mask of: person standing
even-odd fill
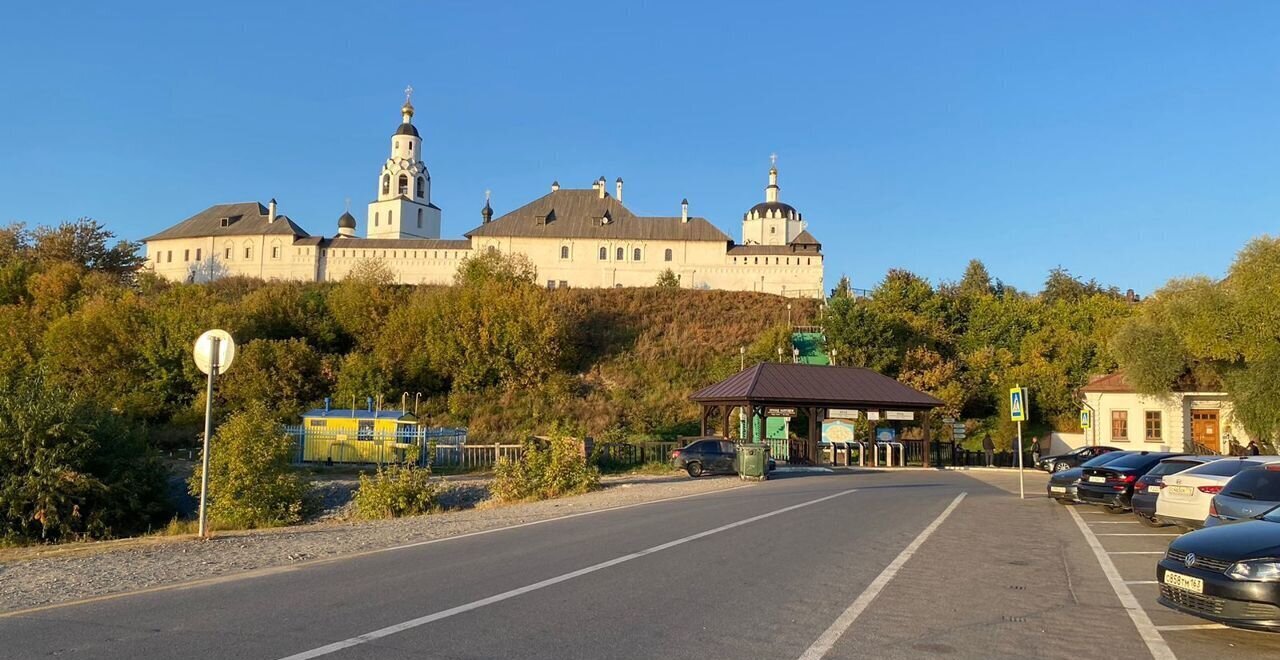
[[[1251,456],[1256,456],[1260,455],[1260,448],[1256,440],[1252,439],[1251,438],[1246,448],[1247,454]]]
[[[982,445],[984,450],[987,466],[988,467],[994,467],[994,443],[989,432],[984,435]]]

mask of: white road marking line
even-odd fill
[[[1132,585],[1141,585],[1160,584],[1155,580],[1124,580],[1125,584]]]
[[[1164,555],[1166,551],[1107,551],[1106,554],[1113,555]]]
[[[857,598],[805,652],[800,656],[798,660],[819,660],[825,656],[852,624],[893,578],[900,569],[953,511],[966,496],[967,492],[962,492],[887,566]]]
[[[602,562],[574,571],[451,608],[382,628],[371,632],[285,657],[281,660],[304,660],[320,657],[396,634],[411,629],[500,602],[570,580],[693,541],[768,518],[840,497],[857,491],[857,489],[849,489],[837,493],[754,516]]]
[[[1160,631],[1183,631],[1228,629],[1227,626],[1220,624],[1186,624],[1184,625],[1165,625],[1155,627]]]
[[[1173,533],[1150,533],[1141,532],[1137,533],[1098,533],[1097,536],[1106,536],[1110,537],[1119,536],[1133,537],[1137,536],[1158,537],[1176,537],[1181,536],[1181,534]]]
[[[1130,520],[1126,521],[1101,521],[1093,522],[1087,523],[1091,525],[1112,524],[1139,524],[1139,522],[1135,520]]]
[[[19,610],[0,612],[0,619],[20,617],[43,611],[66,608],[135,596],[174,590],[195,588],[216,584],[245,580],[291,572],[319,565],[333,563],[380,554],[512,530],[586,516],[675,501],[730,491],[750,486],[745,483],[720,490],[711,490],[584,511],[548,518],[392,546],[349,553],[308,561],[250,569],[245,572],[159,585],[140,589],[106,594]],[[236,538],[232,536],[218,537],[214,538]]]
[[[1073,510],[1068,509],[1070,513],[1095,555],[1104,573],[1111,584],[1118,598],[1133,622],[1154,660],[1176,660],[1176,656],[1123,580],[1109,555],[1122,553],[1109,553],[1102,547],[1101,542],[1088,527],[1084,520]],[[1163,554],[1162,551],[1144,554]]]

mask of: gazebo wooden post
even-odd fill
[[[818,447],[818,439],[817,435],[818,431],[817,418],[818,408],[815,406],[811,406],[806,409],[808,420],[808,433],[806,443],[811,459],[815,464],[819,464],[820,453]]]
[[[705,404],[701,404],[700,407],[701,412],[700,417],[700,436],[705,437],[707,434],[707,422],[708,406]]]
[[[922,413],[923,445],[924,449],[923,456],[923,467],[927,468],[930,467],[931,442],[930,431],[930,415],[931,411],[926,409]]]
[[[730,438],[729,428],[729,419],[732,406],[725,404],[720,407],[722,420],[721,418],[722,436],[726,440]]]

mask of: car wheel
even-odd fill
[[[1158,521],[1153,517],[1149,517],[1135,512],[1135,515],[1140,523],[1146,527],[1157,528],[1165,527],[1166,525]]]
[[[701,463],[697,461],[691,461],[686,466],[686,470],[690,477],[697,478],[703,474],[703,471]]]
[[[1058,472],[1068,470],[1071,466],[1065,461],[1059,461],[1054,464],[1053,472]]]

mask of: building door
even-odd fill
[[[1217,410],[1191,410],[1192,441],[1197,445],[1224,455],[1229,453],[1229,448],[1221,446],[1219,428],[1219,415]]]

